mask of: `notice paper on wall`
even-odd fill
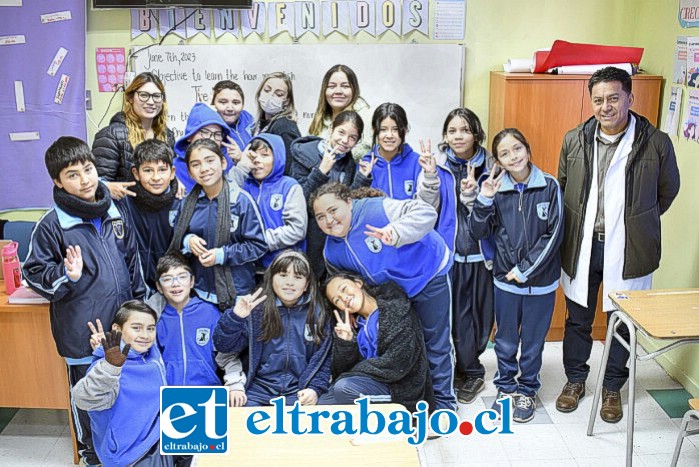
[[[15,132],[9,133],[10,140],[14,142],[40,140],[40,135],[38,131],[30,131],[28,132]]]
[[[66,48],[60,47],[57,52],[52,61],[46,73],[51,76],[55,76],[56,73],[60,67],[68,52]]]
[[[674,60],[673,83],[685,85],[687,76],[687,36],[678,36],[676,40],[675,56]]]
[[[22,0],[0,0],[0,7],[17,7],[17,6],[21,7],[22,5]]]
[[[699,36],[691,36],[687,38],[687,86],[695,88],[699,87]]]
[[[699,143],[699,90],[689,89],[688,92],[688,101],[684,116],[683,129],[683,133],[684,137]]]
[[[55,94],[54,101],[56,104],[62,104],[63,100],[70,77],[64,74],[60,78]]]
[[[44,24],[56,22],[61,21],[71,20],[72,16],[70,11],[61,11],[53,13],[41,15],[41,23]]]
[[[670,100],[668,106],[668,110],[664,124],[663,131],[672,136],[677,136],[679,127],[679,120],[683,89],[681,86],[672,86]]]
[[[466,5],[465,0],[435,0],[434,26],[432,34],[432,39],[437,40],[464,40]]]
[[[96,57],[97,75],[100,92],[112,92],[116,90],[118,86],[124,84],[124,75],[126,68],[125,48],[96,48]]]
[[[23,84],[22,81],[14,81],[15,94],[16,106],[17,112],[26,112],[26,108],[25,104]]]

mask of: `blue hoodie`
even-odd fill
[[[372,187],[384,191],[389,197],[400,200],[409,199],[413,198],[417,188],[417,179],[422,170],[419,164],[419,154],[413,150],[409,144],[405,143],[401,146],[401,151],[389,162],[379,156],[379,152],[378,145],[373,148],[372,152],[377,156],[377,160],[372,170]],[[369,153],[362,158],[363,161],[371,162],[372,153]]]
[[[241,151],[244,150],[252,138],[252,132],[254,131],[255,121],[254,117],[249,112],[242,110],[237,120],[233,125],[229,125],[231,132],[230,136],[237,144]]]
[[[294,224],[288,213],[295,208],[300,213],[307,214],[306,207],[301,187],[296,180],[288,176],[283,175],[286,164],[286,152],[283,140],[280,136],[266,133],[261,133],[251,140],[260,139],[264,141],[271,147],[274,159],[273,167],[270,173],[261,181],[256,180],[251,173],[244,182],[243,189],[249,193],[257,203],[263,220],[266,240],[271,251],[266,254],[261,260],[262,266],[267,267],[280,252],[287,248],[291,248],[306,251],[306,237],[307,218],[303,226]],[[269,232],[288,225],[291,232]],[[295,203],[292,209],[288,203]]]
[[[215,351],[212,338],[213,333],[220,316],[218,308],[212,304],[193,297],[184,308],[181,314],[169,304],[165,307],[157,324],[156,331],[158,346],[165,364],[167,384],[174,386],[206,386],[221,385],[221,381],[216,372]]]
[[[176,141],[174,148],[175,155],[174,164],[178,180],[183,183],[188,193],[194,187],[195,182],[190,176],[185,159],[186,150],[190,143],[188,139],[192,137],[195,133],[205,126],[213,124],[221,127],[223,134],[223,141],[226,141],[228,136],[233,136],[233,132],[216,111],[206,104],[199,101],[193,106],[187,119],[185,131],[183,136]],[[227,153],[226,148],[222,146],[221,148],[227,163],[224,176],[233,165],[231,160]]]
[[[451,259],[446,263],[444,259],[448,249],[444,241],[436,231],[430,230],[418,241],[397,247],[388,246],[366,235],[366,225],[385,226],[391,222],[384,207],[384,198],[352,199],[352,211],[350,228],[345,238],[327,236],[324,254],[326,262],[337,269],[351,271],[367,279],[371,285],[377,285],[392,281],[398,284],[411,298],[419,294],[434,277],[446,273],[452,265]]]
[[[144,355],[131,349],[120,373],[118,394],[112,407],[102,410],[92,410],[88,411],[91,421],[92,437],[96,453],[104,467],[121,467],[134,463],[159,441],[160,435],[159,417],[160,409],[160,387],[166,385],[166,379],[160,352],[154,344]],[[94,360],[87,372],[88,376],[96,363],[104,359],[104,349],[100,346],[93,352]],[[107,364],[112,369],[116,368]]]

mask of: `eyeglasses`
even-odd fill
[[[223,132],[219,131],[212,131],[205,128],[203,128],[197,131],[203,137],[209,139],[213,139],[217,141],[223,141]]]
[[[135,93],[136,94],[141,102],[145,103],[149,101],[151,97],[152,98],[154,103],[158,103],[162,102],[164,98],[164,94],[162,93],[151,93],[140,91]]]
[[[173,286],[175,282],[179,283],[181,285],[186,285],[186,283],[190,278],[192,274],[188,273],[182,273],[175,276],[160,276],[159,282],[164,286],[169,287]]]

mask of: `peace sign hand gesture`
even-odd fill
[[[424,144],[422,139],[419,139],[419,143],[421,148],[421,154],[418,161],[426,175],[434,175],[436,172],[436,160],[434,156],[431,151],[431,141],[429,137]]]
[[[240,160],[243,154],[240,148],[236,142],[229,136],[227,136],[227,142],[222,140],[221,146],[225,147],[229,156],[233,162],[237,164]]]
[[[95,350],[100,344],[105,335],[102,324],[100,319],[96,319],[96,328],[91,321],[87,323],[87,324],[92,333],[90,339],[90,344],[92,349]]]
[[[488,198],[493,198],[498,191],[502,183],[501,179],[505,175],[506,171],[502,169],[497,177],[495,177],[496,171],[494,167],[488,177],[481,185],[481,194]]]
[[[467,195],[471,195],[477,188],[477,182],[475,178],[475,166],[471,166],[470,161],[467,165],[467,178],[461,179],[461,193]]]
[[[344,312],[344,320],[341,318],[337,309],[334,309],[333,312],[337,322],[335,326],[334,330],[338,338],[347,341],[351,341],[354,334],[350,322],[349,312],[346,309]]]
[[[258,288],[253,294],[240,297],[233,309],[234,313],[241,318],[247,318],[255,307],[267,298],[266,294],[259,297],[262,292],[262,288]]]
[[[398,236],[394,228],[390,224],[382,228],[376,227],[366,224],[364,228],[369,229],[363,233],[370,237],[376,238],[386,245],[390,246],[394,246],[398,240]]]
[[[336,154],[337,148],[332,148],[330,142],[331,141],[326,141],[324,153],[320,164],[319,169],[323,174],[327,175],[330,171],[334,165],[336,161]]]
[[[372,150],[370,161],[361,160],[359,163],[359,172],[366,177],[368,177],[371,175],[373,168],[376,163],[378,159],[374,152]]]

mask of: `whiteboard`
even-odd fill
[[[357,75],[362,96],[373,110],[384,102],[398,103],[406,109],[411,129],[406,139],[413,147],[417,146],[419,138],[431,137],[433,142],[441,140],[441,128],[448,112],[461,105],[461,98],[464,54],[462,46],[457,44],[410,44],[310,45],[291,44],[285,45],[234,45],[218,45],[154,46],[134,53],[133,69],[137,73],[148,71],[158,74],[165,83],[170,121],[168,125],[179,136],[183,134],[187,113],[198,99],[211,103],[211,88],[220,79],[231,79],[241,86],[245,95],[245,109],[257,117],[254,95],[264,75],[277,71],[285,71],[292,79],[299,126],[302,134],[306,134],[317,105],[323,76],[330,67],[338,63],[350,66]]]

